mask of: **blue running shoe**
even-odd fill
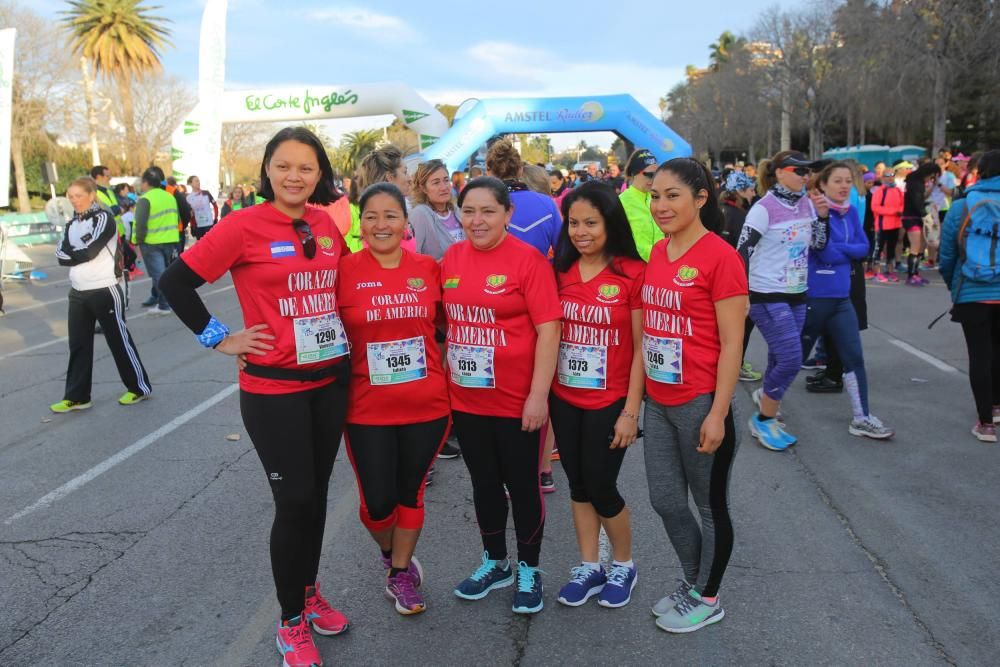
[[[632,591],[637,582],[637,571],[635,567],[612,564],[607,575],[607,583],[598,597],[598,604],[603,607],[618,608],[627,605],[630,601]]]
[[[574,607],[582,605],[593,596],[601,592],[607,582],[607,578],[602,568],[595,569],[584,564],[571,569],[571,579],[559,590],[558,601],[563,604]]]
[[[776,419],[772,418],[763,421],[759,419],[761,413],[757,412],[749,419],[749,426],[751,435],[758,440],[761,446],[773,451],[783,451],[796,442],[794,438],[781,429],[779,424]]]
[[[522,560],[518,565],[517,582],[517,590],[514,597],[513,612],[521,614],[531,614],[539,612],[543,607],[543,587],[541,577],[541,570],[536,567],[527,566]]]
[[[485,598],[492,590],[510,586],[514,581],[514,575],[508,560],[501,561],[488,559],[488,553],[484,552],[481,565],[471,576],[460,583],[454,590],[454,594],[461,598],[469,600],[479,600]]]

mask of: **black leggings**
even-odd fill
[[[969,378],[975,401],[979,422],[985,424],[992,424],[992,407],[1000,404],[1000,304],[975,303],[957,304],[954,308],[954,318],[961,323],[967,346],[969,361]]]
[[[745,324],[743,344],[743,353],[740,361],[744,360],[749,344],[751,335],[755,327],[753,320],[747,315],[745,319]]]
[[[891,272],[895,270],[895,258],[896,250],[899,238],[899,229],[885,230],[879,232],[878,239],[878,247],[875,254],[875,259],[877,263],[883,249],[885,253],[885,263],[887,267],[887,271]]]
[[[283,621],[299,616],[304,606],[306,586],[313,586],[316,581],[323,542],[329,482],[341,439],[347,406],[347,387],[335,382],[319,388],[287,394],[265,395],[241,391],[240,404],[243,421],[265,470],[275,502],[275,514],[270,537],[270,551],[272,570]]]
[[[578,408],[551,394],[549,399],[551,423],[559,444],[560,460],[567,477],[572,501],[592,504],[598,515],[604,518],[615,518],[627,505],[617,489],[617,480],[627,447],[610,448],[610,435],[625,403],[624,397],[606,407],[595,410]]]
[[[507,557],[506,532],[508,504],[504,491],[505,484],[510,495],[517,541],[517,558],[529,566],[538,567],[544,524],[545,512],[539,481],[542,442],[537,432],[521,431],[521,418],[484,416],[454,411],[454,424],[464,459],[472,480],[474,503],[484,549],[490,559],[501,560]]]
[[[398,526],[404,529],[418,530],[423,527],[424,517],[423,495],[426,475],[443,443],[448,430],[448,420],[447,416],[432,421],[405,425],[369,425],[347,424],[345,441],[348,454],[358,482],[361,521],[370,531],[379,531]]]

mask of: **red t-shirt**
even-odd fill
[[[560,320],[561,312],[554,273],[551,266],[535,248],[508,234],[500,244],[487,251],[477,250],[468,240],[455,243],[446,251],[441,263],[442,292],[448,324],[447,337],[451,403],[453,409],[479,415],[520,418],[530,389],[534,364],[537,325]]]
[[[676,261],[672,262],[667,257],[668,238],[653,245],[642,289],[644,316],[644,333],[643,342],[647,394],[661,404],[671,406],[684,404],[701,395],[715,391],[719,356],[721,348],[714,302],[749,293],[744,264],[734,248],[715,233],[707,233]]]
[[[435,323],[441,303],[440,269],[433,258],[404,250],[399,267],[392,269],[383,268],[368,249],[343,258],[337,286],[338,303],[351,346],[352,375],[347,420],[351,424],[390,425],[428,422],[450,414],[450,405],[440,349],[435,339]]]
[[[601,409],[627,395],[633,354],[632,311],[642,309],[641,293],[645,263],[640,260],[624,258],[614,260],[615,271],[609,266],[587,282],[582,280],[578,261],[566,272],[557,275],[563,313],[562,332],[557,373],[552,389],[556,396],[574,406],[584,409]]]
[[[312,260],[306,258],[302,244],[288,217],[268,203],[234,211],[214,226],[212,231],[181,255],[184,262],[204,280],[214,282],[227,272],[231,273],[242,310],[245,327],[266,323],[264,332],[276,336],[273,349],[263,356],[250,355],[249,361],[260,366],[313,370],[341,362],[349,350],[337,311],[335,288],[341,256],[349,253],[341,235],[331,218],[321,209],[307,207],[303,219],[308,223],[317,242],[317,252]],[[240,372],[240,388],[251,393],[280,394],[302,391],[330,384],[333,378],[312,382],[265,379]]]

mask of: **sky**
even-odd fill
[[[747,32],[765,9],[776,4],[786,9],[803,5],[803,0],[755,0],[700,2],[665,0],[650,2],[556,2],[511,0],[489,3],[386,1],[335,2],[312,0],[229,0],[226,70],[227,89],[299,85],[330,86],[397,81],[407,83],[433,103],[459,104],[468,98],[615,94],[629,93],[658,116],[658,99],[684,78],[685,65],[706,66],[711,44],[722,31]],[[146,4],[164,6],[156,13],[170,17],[173,47],[161,54],[166,71],[196,85],[199,33],[204,0],[150,0]],[[332,137],[357,129],[384,126],[393,119],[389,116],[330,121],[324,129]],[[608,133],[550,135],[557,151],[581,141],[608,147],[614,136]],[[67,3],[61,0],[21,0],[45,17],[56,19]]]

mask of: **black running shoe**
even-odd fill
[[[824,378],[816,382],[807,384],[806,389],[808,392],[815,393],[839,393],[843,391],[843,382],[835,381],[825,376]]]
[[[447,440],[437,455],[437,458],[442,459],[450,459],[457,458],[461,453],[459,447],[450,440]]]

